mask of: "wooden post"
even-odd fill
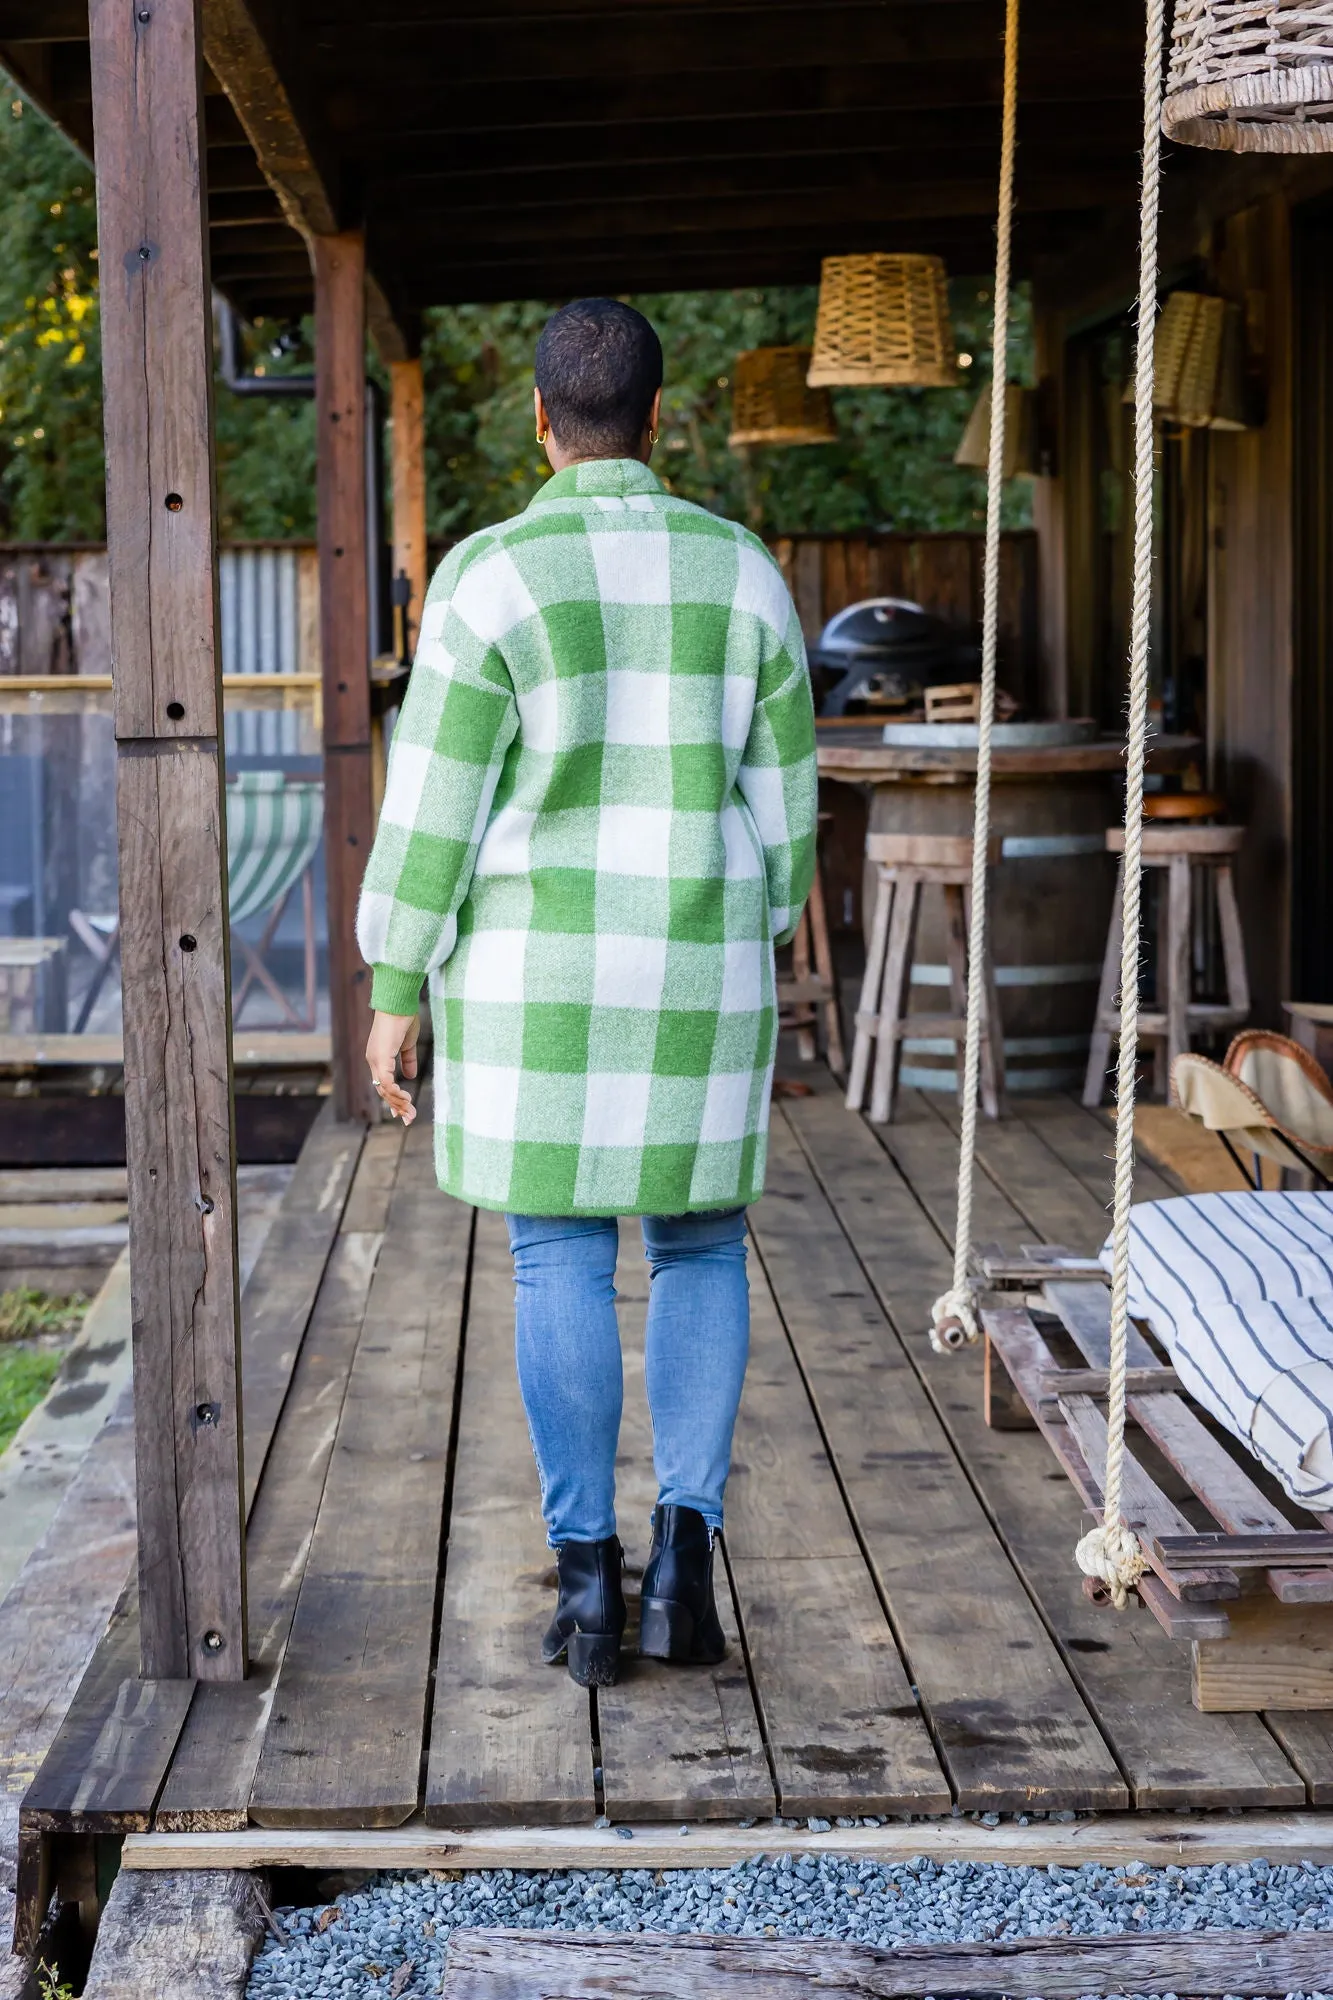
[[[198,0],[91,0],[90,29],[102,283],[101,309],[118,811],[125,1096],[134,1363],[142,1674],[151,1678],[242,1679],[246,1664],[242,1456],[226,851],[212,434],[212,354]]]
[[[377,1110],[363,1054],[370,1021],[369,978],[355,941],[356,904],[373,831],[369,666],[370,658],[366,518],[364,241],[359,231],[313,238],[316,297],[317,462],[329,973],[335,1110],[338,1118],[371,1118]]]
[[[428,580],[424,414],[424,388],[421,360],[417,358],[391,363],[393,576],[405,573],[411,586],[411,598],[406,613],[406,651],[410,658],[419,626]]]

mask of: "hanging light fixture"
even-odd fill
[[[1161,126],[1167,137],[1195,146],[1243,152],[1310,153],[1333,151],[1333,0],[1176,0],[1172,48]]]
[[[825,389],[808,387],[806,378],[811,356],[809,347],[775,346],[746,351],[737,357],[733,371],[733,415],[729,446],[822,444],[836,441],[838,435],[829,394]]]
[[[809,386],[862,385],[956,387],[958,376],[944,262],[934,256],[877,254],[831,257],[823,259],[812,363],[807,378]]]
[[[1221,298],[1178,290],[1167,297],[1157,327],[1155,339],[1154,403],[1172,420],[1187,427],[1205,427],[1213,413],[1225,316],[1225,303]]]
[[[1006,415],[1003,475],[1006,480],[1018,475],[1034,476],[1038,469],[1036,396],[1033,390],[1011,383],[1006,385]],[[956,465],[979,470],[989,469],[992,385],[987,383],[983,387],[969,416],[954,456]]]

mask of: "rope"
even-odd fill
[[[1147,0],[1138,328],[1135,382],[1135,513],[1129,687],[1116,1132],[1107,1453],[1103,1493],[1103,1522],[1079,1541],[1075,1555],[1081,1570],[1106,1585],[1118,1610],[1147,1567],[1138,1539],[1122,1522],[1122,1478],[1125,1446],[1130,1206],[1133,1186],[1135,1087],[1137,1049],[1141,862],[1152,580],[1154,435],[1153,396],[1157,279],[1164,0]]]
[[[970,1274],[975,1151],[987,921],[987,854],[989,843],[992,727],[994,718],[999,602],[999,578],[1007,405],[1007,367],[1011,248],[1017,120],[1019,0],[1006,0],[1005,54],[994,304],[986,531],[983,573],[983,644],[977,768],[975,788],[964,1071],[952,1285],[932,1306],[931,1345],[941,1353],[977,1340],[980,1332],[976,1296]]]

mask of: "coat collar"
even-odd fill
[[[649,467],[634,459],[599,459],[576,463],[551,476],[534,496],[528,506],[535,507],[546,501],[576,497],[620,497],[637,494],[657,494],[663,491],[660,483]]]

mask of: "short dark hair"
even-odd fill
[[[663,356],[659,338],[646,316],[620,301],[604,298],[574,300],[555,313],[544,327],[536,349],[535,378],[557,440],[569,450],[604,456],[630,456],[637,451],[655,396],[663,381]]]

